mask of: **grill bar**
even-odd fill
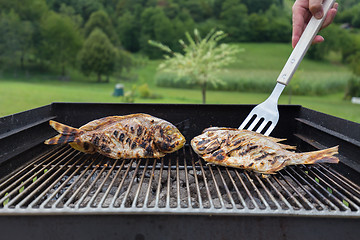
[[[306,166],[302,165],[288,167],[276,174],[265,178],[255,173],[231,168],[209,165],[194,155],[190,147],[186,146],[183,150],[160,159],[144,159],[114,160],[98,155],[87,155],[74,150],[68,146],[55,148],[34,159],[28,164],[0,182],[0,214],[12,213],[23,214],[42,214],[71,213],[75,208],[78,213],[134,213],[147,212],[151,213],[226,214],[246,215],[250,214],[261,215],[265,213],[272,215],[336,216],[359,217],[360,207],[360,187],[356,184],[327,165]]]
[[[189,179],[188,173],[187,168],[188,170],[186,160],[184,157],[183,161],[184,159],[183,163],[184,167],[185,182],[187,198],[187,200],[186,198],[187,202],[186,206],[188,207],[191,207],[191,199],[189,183],[188,179]],[[183,150],[183,154],[185,155],[185,148],[181,149]]]
[[[110,205],[113,206],[120,206],[119,203],[115,204],[118,196],[120,195],[120,190],[121,190],[123,185],[124,185],[125,180],[131,168],[130,166],[133,164],[134,160],[133,158],[129,164],[129,166],[126,171],[123,177],[122,178],[122,179],[118,188],[117,189],[117,190],[114,195],[116,197],[113,197]],[[118,170],[120,174],[120,171],[121,169]]]
[[[144,206],[149,207],[149,198],[152,184],[155,168],[157,161],[155,158],[154,161],[150,175],[149,182],[145,197],[144,202]]]
[[[294,209],[300,209],[302,205],[306,209],[312,209],[312,207],[310,207],[310,203],[308,202],[306,198],[302,197],[302,195],[298,192],[296,188],[295,188],[290,184],[289,183],[281,172],[280,171],[279,175],[284,182],[284,184],[283,184],[280,181],[276,176],[273,177],[277,184],[282,187],[282,190],[286,193],[288,198],[291,199],[292,202],[294,202]],[[296,196],[301,199],[301,201],[306,203],[307,205],[305,206],[300,203],[297,199]],[[290,187],[290,190],[287,189],[285,185],[284,185],[285,184]],[[292,191],[293,191],[295,196],[292,196],[294,195],[289,192]]]
[[[239,200],[239,205],[241,205],[237,208],[243,209],[245,205],[245,203],[244,199],[241,194],[238,187],[237,187],[233,177],[231,175],[228,169],[229,168],[224,169],[226,170],[227,175],[229,178],[236,193],[236,197],[237,196]]]
[[[103,181],[98,188],[93,196],[89,201],[89,205],[92,207],[94,207],[96,206],[95,201],[95,199],[97,199],[106,182],[109,179],[115,168],[115,165],[116,167],[119,160],[115,160],[115,162],[111,168],[109,170]],[[105,200],[103,199],[99,202],[101,203]],[[98,204],[101,205],[103,204]],[[104,195],[105,197],[105,194]]]
[[[199,186],[199,182],[197,174],[197,171],[195,167],[195,163],[194,159],[193,154],[194,153],[190,152],[192,161],[191,160],[192,165],[192,169],[195,182],[196,191],[197,195],[198,205],[196,204],[193,205],[196,207],[203,206],[206,208],[213,208],[213,205],[211,196],[210,191],[207,184],[206,178],[201,162],[199,162],[201,170],[202,177],[204,180],[204,184],[206,192],[209,202],[209,206],[204,205],[202,200]]]
[[[90,168],[94,165],[95,159],[93,159],[90,163],[84,170],[80,174],[66,190],[62,195],[53,205],[59,208],[66,206],[70,206],[70,205],[65,203],[70,202],[74,199],[74,198],[79,192],[83,184],[77,187],[75,187],[80,181],[80,180],[84,178],[86,179],[84,181],[85,183],[88,178],[85,178],[85,176],[85,175]],[[77,189],[73,192],[71,191],[75,189]],[[69,196],[71,197],[66,197]]]
[[[55,198],[56,198],[56,196],[61,190],[66,189],[66,186],[71,179],[78,173],[79,173],[81,168],[85,165],[86,161],[85,160],[85,156],[80,156],[77,161],[68,167],[68,168],[49,188],[52,187],[56,190],[44,201],[44,202],[40,204],[40,208],[48,207],[52,206],[51,205],[50,201]],[[74,168],[75,168],[78,163],[80,162],[83,161],[79,167],[60,185],[57,189],[55,189],[56,184],[60,183],[63,178]],[[35,207],[36,200],[32,206],[33,207]],[[44,192],[44,196],[46,193],[48,192]]]
[[[249,197],[253,206],[248,206],[250,209],[255,208],[255,209],[259,209],[260,206],[257,205],[255,200],[253,196],[250,192],[250,191],[245,184],[238,171],[236,170],[235,169],[235,173],[236,175],[238,180],[240,181],[242,189],[244,189],[246,191],[247,195],[247,197]],[[245,207],[245,204],[244,205]]]
[[[136,192],[132,205],[132,207],[136,207],[137,205],[136,206],[139,197],[141,186],[144,180],[145,175],[149,161],[149,159],[147,159],[145,164],[143,172],[140,180],[139,185]]]

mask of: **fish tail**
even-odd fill
[[[78,129],[59,123],[55,121],[50,120],[49,124],[57,131],[61,133],[56,136],[45,141],[44,143],[50,145],[61,144],[65,143],[69,143],[73,142],[77,139],[79,135],[83,133],[84,132]]]
[[[338,157],[332,155],[338,154],[338,146],[336,146],[334,147],[322,150],[306,153],[302,154],[304,158],[301,159],[305,160],[301,162],[301,164],[305,164],[324,163],[338,163],[339,161]]]

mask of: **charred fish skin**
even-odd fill
[[[304,164],[310,164],[322,162],[331,163],[336,163],[340,160],[333,155],[338,154],[338,146],[318,151],[303,153],[297,153],[289,150],[294,150],[295,147],[279,143],[281,141],[286,140],[266,136],[252,131],[229,128],[223,128],[214,127],[205,129],[201,135],[194,137],[191,141],[191,146],[196,153],[207,162],[219,165],[251,170],[259,173],[268,174],[274,174],[278,171],[289,165]]]
[[[185,138],[173,124],[162,119],[146,114],[139,113],[122,116],[112,116],[99,119],[92,121],[77,129],[65,125],[54,121],[50,121],[51,126],[61,134],[45,141],[45,144],[52,144],[69,143],[75,149],[87,153],[93,153],[97,152],[108,157],[116,159],[125,158],[159,158],[165,156],[166,153],[171,153],[183,147],[185,143]]]

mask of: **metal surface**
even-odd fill
[[[278,120],[279,120],[278,101],[279,98],[286,85],[279,83],[277,83],[270,96],[266,100],[255,107],[249,114],[239,127],[239,129],[245,129],[258,132],[258,133],[262,133],[268,137],[277,124]]]
[[[279,240],[289,239],[293,240],[314,239],[319,240],[340,239],[353,240],[358,239],[360,232],[358,219],[330,218],[274,217],[240,216],[216,216],[194,215],[174,215],[170,214],[164,215],[131,214],[119,215],[87,215],[75,214],[70,216],[53,216],[49,215],[39,216],[16,216],[6,217],[2,223],[1,234],[8,239],[32,240],[37,239],[83,239],[150,240],[169,239],[173,240],[214,239],[228,240],[239,239],[250,239],[265,240],[272,239]]]

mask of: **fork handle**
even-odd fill
[[[323,5],[324,16],[320,19],[316,19],[313,15],[309,22],[299,40],[297,44],[293,50],[285,65],[280,74],[276,82],[286,85],[288,85],[291,79],[299,65],[305,55],[313,40],[317,34],[325,19],[328,12],[334,4],[335,0],[324,0]]]

